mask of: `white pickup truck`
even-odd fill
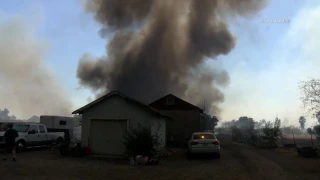
[[[49,145],[55,143],[61,143],[64,139],[64,133],[62,132],[56,132],[48,133],[47,130],[46,126],[42,124],[32,123],[14,123],[13,125],[13,129],[14,129],[18,132],[19,136],[19,137],[16,138],[16,145],[17,151],[21,152],[22,151],[27,147],[40,146],[44,146]],[[0,132],[0,146],[4,146],[5,141],[4,140],[4,133],[6,132],[2,131],[4,132]]]

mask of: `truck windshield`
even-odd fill
[[[18,132],[27,132],[28,128],[29,130],[30,125],[13,125],[13,129],[14,129]]]

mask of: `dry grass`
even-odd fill
[[[57,155],[49,153],[44,150],[34,150],[18,154],[17,162],[7,161],[9,162],[1,162],[0,175],[0,179],[30,179],[34,180],[39,179],[109,179],[172,179],[176,180],[201,179],[315,179],[319,178],[320,170],[320,159],[307,159],[298,157],[296,152],[282,149],[271,150],[259,149],[247,145],[231,143],[231,137],[219,137],[222,150],[221,155],[221,159],[213,159],[206,156],[191,160],[186,159],[186,150],[178,151],[174,156],[160,158],[160,164],[156,166],[130,166],[128,161],[97,160],[90,158],[75,158],[67,157],[61,158]]]

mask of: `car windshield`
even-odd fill
[[[28,128],[29,130],[30,125],[13,125],[13,129],[14,129],[18,132],[27,132]]]
[[[193,139],[215,139],[215,136],[212,134],[194,134]]]

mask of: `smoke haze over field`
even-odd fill
[[[104,36],[113,34],[106,47],[107,57],[96,58],[87,53],[82,56],[78,65],[77,75],[82,85],[88,87],[97,92],[105,93],[111,90],[118,90],[145,103],[149,103],[167,94],[172,93],[195,104],[200,104],[205,100],[211,106],[210,113],[218,115],[220,111],[218,105],[224,101],[224,94],[216,87],[228,85],[229,76],[226,71],[218,67],[209,68],[204,64],[208,58],[216,58],[220,55],[226,55],[236,46],[236,39],[230,32],[226,19],[231,17],[246,16],[252,15],[260,10],[265,6],[267,1],[244,0],[240,1],[230,0],[203,0],[199,1],[193,0],[128,0],[124,1],[118,0],[95,0],[86,2],[85,6],[87,11],[94,14],[95,18],[102,26],[100,33]]]
[[[72,108],[71,103],[69,102],[60,85],[56,80],[53,74],[44,61],[44,56],[46,51],[44,43],[35,38],[32,29],[24,19],[19,17],[14,17],[0,23],[0,100],[1,104],[13,111],[17,118],[25,119],[34,115],[49,114],[70,115]]]

